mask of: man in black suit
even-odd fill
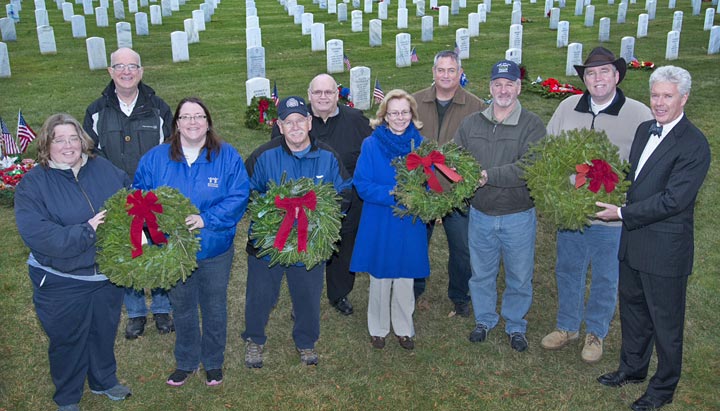
[[[637,129],[630,153],[631,172],[627,177],[633,181],[627,195],[626,204],[621,207],[598,202],[604,209],[597,213],[597,217],[606,220],[623,220],[623,225],[619,252],[620,268],[619,293],[622,340],[619,370],[599,376],[598,381],[606,386],[619,387],[626,384],[643,382],[647,375],[654,342],[659,362],[655,375],[651,378],[645,393],[630,406],[634,411],[657,409],[671,402],[681,374],[686,288],[693,262],[693,225],[695,200],[709,168],[710,152],[706,137],[686,117],[683,110],[691,89],[691,76],[685,69],[672,66],[657,68],[650,77],[651,107],[655,119],[641,124]]]

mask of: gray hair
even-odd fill
[[[649,85],[651,90],[655,83],[662,82],[668,82],[676,85],[681,95],[685,96],[690,93],[692,80],[690,74],[687,70],[680,67],[670,65],[660,67],[653,71],[649,79]]]
[[[445,50],[437,53],[434,58],[433,68],[437,66],[439,59],[444,58],[450,58],[456,62],[458,67],[458,69],[462,67],[461,62],[459,55],[455,52],[451,50]]]

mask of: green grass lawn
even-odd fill
[[[359,273],[351,298],[357,313],[343,318],[323,302],[319,367],[301,367],[291,336],[290,303],[286,287],[270,319],[264,369],[246,370],[240,333],[243,329],[246,264],[245,246],[247,219],[240,222],[229,294],[229,329],[223,386],[206,388],[203,374],[179,389],[164,385],[166,377],[174,370],[173,335],[159,336],[150,321],[145,336],[133,342],[117,338],[118,377],[133,388],[134,396],[117,404],[86,392],[81,404],[82,410],[243,410],[247,409],[454,410],[624,410],[644,391],[644,385],[609,390],[595,382],[596,376],[617,368],[620,343],[619,321],[615,320],[605,344],[606,354],[597,365],[582,363],[579,344],[554,353],[539,348],[540,339],[555,326],[556,303],[554,230],[541,219],[538,231],[534,302],[528,315],[530,351],[519,355],[511,350],[500,325],[484,344],[470,344],[466,337],[475,324],[472,319],[447,317],[452,306],[447,297],[447,253],[443,230],[436,230],[431,247],[432,276],[415,314],[418,347],[409,353],[392,341],[381,351],[369,347],[366,320],[368,277]],[[223,0],[198,43],[190,46],[190,62],[174,64],[171,57],[170,32],[180,30],[200,1],[190,0],[160,26],[150,26],[150,37],[133,36],[134,47],[142,56],[146,81],[173,107],[183,96],[198,95],[208,103],[220,134],[245,156],[269,137],[265,132],[245,130],[245,10],[243,0]],[[89,72],[84,39],[72,39],[70,24],[64,22],[53,1],[45,0],[58,44],[57,55],[40,56],[36,35],[32,1],[26,0],[17,29],[18,42],[8,42],[13,77],[0,80],[0,115],[13,131],[18,108],[36,131],[50,114],[63,110],[81,119],[88,104],[98,97],[110,78],[104,70]],[[25,262],[28,251],[19,238],[11,208],[0,208],[0,374],[0,411],[54,409],[47,357],[47,339],[35,316]],[[720,356],[717,314],[720,310],[718,231],[718,165],[714,162],[698,200],[696,211],[696,263],[688,288],[683,377],[670,410],[720,410]],[[396,0],[383,25],[383,47],[369,48],[367,28],[371,16],[365,15],[363,33],[350,33],[350,22],[341,24],[309,0],[298,1],[326,27],[326,39],[341,38],[353,66],[369,66],[386,92],[395,87],[415,91],[430,85],[432,57],[439,49],[453,49],[455,30],[467,24],[467,13],[477,9],[478,0],[470,0],[460,16],[450,16],[450,27],[435,27],[434,42],[420,43],[420,23],[410,2],[409,30],[421,61],[408,68],[395,68]],[[256,0],[271,83],[276,80],[280,96],[305,95],[309,79],[325,70],[325,52],[310,52],[310,36],[304,36],[276,0]],[[715,154],[720,150],[717,101],[720,55],[707,56],[709,32],[702,31],[706,1],[700,16],[693,16],[689,0],[677,2],[685,14],[679,60],[672,62],[689,69],[695,82],[686,110],[690,119],[705,133]],[[580,86],[579,78],[564,76],[566,50],[555,48],[555,32],[549,30],[541,2],[523,4],[524,14],[530,21],[524,25],[523,62],[532,77],[556,77]],[[486,98],[490,67],[507,49],[511,6],[496,0],[479,36],[471,39],[471,57],[463,62],[473,93]],[[612,19],[611,42],[602,44],[618,53],[622,36],[635,36],[637,17],[645,3],[629,4],[627,23],[616,25],[617,6],[597,1],[594,28],[583,28],[583,16],[573,16],[574,0],[561,11],[561,19],[570,21],[570,41],[584,43],[583,57],[598,44],[598,19],[608,16]],[[650,22],[648,37],[636,40],[636,57],[664,65],[666,35],[672,24],[672,11],[663,0],[657,7],[657,19]],[[648,71],[629,71],[621,86],[628,96],[648,103]],[[519,97],[523,105],[548,121],[558,102],[527,92]],[[105,37],[108,53],[116,48],[113,12],[109,11],[111,28],[95,28],[94,16],[86,16],[87,35]],[[348,72],[335,77],[349,87]]]

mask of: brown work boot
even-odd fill
[[[588,363],[594,363],[598,362],[602,358],[603,350],[603,340],[599,338],[593,334],[588,333],[586,336],[585,343],[581,353],[582,360]]]
[[[549,334],[544,337],[541,341],[541,345],[544,349],[553,350],[557,350],[563,348],[571,342],[577,340],[579,337],[579,332],[571,332],[563,330],[555,330]]]

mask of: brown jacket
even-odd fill
[[[486,106],[479,98],[459,87],[452,101],[444,116],[442,126],[439,128],[438,119],[438,115],[436,105],[436,91],[434,86],[414,93],[413,97],[417,100],[419,120],[424,124],[420,132],[424,137],[430,140],[435,141],[440,145],[452,141],[460,124],[465,117],[475,112],[483,110]]]

